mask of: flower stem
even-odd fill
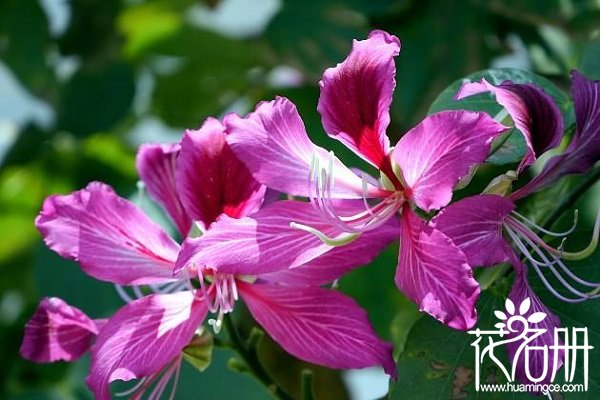
[[[224,316],[224,324],[229,334],[232,346],[242,358],[248,368],[248,371],[263,384],[272,395],[281,400],[292,400],[294,399],[278,385],[270,376],[261,363],[257,353],[257,347],[260,340],[254,334],[250,344],[248,345],[243,341],[229,313]]]

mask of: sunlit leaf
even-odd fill
[[[124,53],[126,57],[135,57],[141,54],[149,47],[156,43],[169,37],[177,32],[181,25],[181,15],[167,8],[157,4],[147,3],[143,3],[128,8],[119,15],[117,22],[118,29],[124,34],[126,41],[124,48]]]

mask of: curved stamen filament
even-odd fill
[[[311,170],[309,176],[309,183],[311,202],[316,209],[320,212],[329,223],[344,231],[349,232],[358,233],[377,228],[386,222],[388,218],[392,215],[400,208],[403,198],[401,193],[394,193],[389,196],[373,207],[369,206],[367,200],[368,184],[365,174],[362,175],[362,198],[365,210],[354,215],[350,216],[340,216],[336,209],[333,199],[332,192],[332,187],[334,183],[334,156],[331,151],[327,168],[320,168],[320,161],[315,155],[311,161]]]
[[[126,292],[126,291],[124,287],[118,284],[114,284],[115,288],[118,294],[124,302],[129,303],[135,300]]]
[[[566,236],[570,234],[575,230],[578,223],[578,212],[577,208],[574,212],[573,224],[567,231],[561,232],[555,232],[545,229],[526,217],[515,211],[512,211],[511,214],[517,217],[522,221],[533,228],[547,235],[557,237],[562,237]]]
[[[513,229],[517,226],[505,226],[505,230],[524,257],[529,261],[544,285],[554,296],[565,302],[574,303],[580,302],[600,297],[597,293],[600,287],[600,283],[591,283],[580,278],[566,267],[560,258],[549,252],[553,259],[552,262],[542,250],[543,246],[541,247],[528,235],[519,230]],[[553,275],[575,298],[568,298],[559,293],[550,283],[540,268],[543,267],[550,270]],[[585,293],[572,286],[553,265],[558,265],[561,271],[574,281],[580,284],[594,289],[593,291]],[[527,248],[527,245],[540,257],[542,261],[535,259],[533,255]]]
[[[558,248],[554,248],[543,241],[537,234],[532,231],[523,223],[512,217],[506,218],[506,223],[524,236],[528,237],[538,244],[550,253],[561,258],[572,260],[579,260],[588,257],[594,252],[598,245],[598,241],[600,234],[600,208],[597,214],[594,228],[591,240],[587,247],[577,252],[568,252],[563,249],[565,238],[563,240]],[[557,233],[552,233],[556,236],[563,236]]]
[[[544,253],[537,247],[534,244],[528,237],[524,237],[525,240],[529,245],[533,247],[534,251],[544,260],[552,273],[559,281],[561,283],[572,293],[576,295],[584,298],[588,298],[588,294],[580,291],[575,288],[566,281],[558,272],[555,268],[551,267],[552,264]]]
[[[128,396],[135,392],[141,387],[144,385],[148,378],[144,377],[145,378],[141,378],[139,382],[137,383],[131,388],[124,391],[115,393],[115,396],[119,397],[123,397]]]
[[[208,319],[208,324],[212,326],[215,333],[219,333],[221,328],[224,314],[233,311],[235,301],[238,299],[238,292],[235,277],[230,274],[221,274],[216,271],[205,277],[202,271],[203,268],[198,268],[197,272],[200,286],[200,290],[207,305],[208,310],[212,313],[217,313],[217,319]],[[211,285],[207,288],[206,281]]]
[[[350,243],[359,237],[361,235],[358,233],[354,233],[342,234],[336,238],[332,238],[320,231],[315,228],[305,225],[294,222],[290,222],[290,227],[302,230],[312,234],[316,236],[324,243],[333,247],[342,246]]]
[[[148,398],[148,400],[156,400],[160,398],[168,384],[172,381],[172,387],[169,399],[170,400],[174,398],[179,376],[181,365],[181,356],[179,356],[160,371],[148,377],[143,378],[133,388],[121,393],[117,393],[116,396],[127,396],[134,393],[131,399],[141,399],[145,392],[149,389],[152,384],[158,380],[151,393]]]

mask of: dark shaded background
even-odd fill
[[[471,72],[495,66],[528,68],[549,78],[568,93],[570,68],[580,68],[591,78],[600,79],[600,9],[597,1],[527,0],[402,1],[380,0],[319,1],[243,0],[145,0],[133,1],[97,0],[0,0],[0,317],[0,399],[53,399],[90,398],[83,382],[89,360],[72,364],[36,365],[20,360],[18,353],[23,327],[41,296],[59,296],[96,318],[110,315],[122,304],[111,285],[88,279],[74,263],[64,261],[44,247],[32,223],[44,197],[52,193],[65,193],[85,186],[90,180],[102,180],[164,222],[165,218],[136,187],[135,151],[140,142],[176,141],[185,128],[197,128],[208,115],[219,116],[228,111],[247,112],[259,101],[283,94],[296,102],[311,135],[320,143],[335,148],[341,156],[356,159],[325,138],[316,109],[318,82],[323,69],[342,61],[350,49],[352,38],[364,38],[372,28],[383,28],[400,37],[403,48],[397,63],[398,71],[390,134],[392,142],[426,114],[431,102],[447,85]],[[372,267],[356,271],[341,281],[341,289],[353,295],[369,312],[375,329],[401,348],[416,314],[394,287],[395,247],[382,254]],[[230,371],[225,364],[232,354],[226,350],[216,350],[214,364],[202,375],[185,365],[177,398],[229,399],[242,392],[245,399],[265,399],[265,389],[249,377]],[[298,387],[300,366],[267,342],[262,350],[265,361],[288,388]],[[316,376],[317,397],[341,399],[348,395],[337,373],[321,370]],[[582,202],[585,233],[599,197],[590,195]],[[453,398],[452,388],[446,384],[439,398]],[[401,395],[395,392],[398,399],[418,397],[418,391]],[[243,309],[236,317],[245,320]],[[494,171],[483,171],[487,179]],[[589,314],[580,321],[596,318]],[[598,368],[593,372],[600,381]]]

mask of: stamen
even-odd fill
[[[560,258],[575,259],[575,260],[584,258],[588,256],[594,251],[597,246],[598,236],[598,229],[600,229],[599,220],[597,220],[597,223],[592,240],[586,248],[576,253],[573,253],[564,251],[564,245],[566,238],[563,239],[557,249],[549,245],[528,227],[513,217],[506,218],[506,225],[512,227],[524,237],[527,237],[538,244],[548,252]]]
[[[561,232],[556,232],[550,231],[540,226],[531,220],[522,215],[515,211],[513,211],[510,213],[517,217],[530,226],[539,231],[551,236],[558,237],[563,237],[568,235],[572,233],[575,229],[577,225],[578,221],[578,212],[577,208],[574,212],[574,217],[572,226],[567,231]]]
[[[214,283],[207,290],[206,285],[202,271],[203,268],[197,268],[197,272],[200,290],[207,305],[208,310],[211,312],[215,312],[218,308],[217,299],[213,302],[210,301],[210,295],[209,291],[214,288]]]
[[[215,271],[211,278],[212,278],[210,290],[214,290],[214,303],[209,304],[209,311],[213,313],[217,313],[217,319],[212,318],[208,320],[208,324],[212,327],[215,334],[219,333],[222,327],[224,314],[232,312],[234,308],[235,302],[238,298],[238,294],[235,275],[229,274],[221,274]]]
[[[233,301],[233,302],[237,301],[239,297],[238,296],[237,286],[235,281],[235,277],[233,275],[229,275],[230,283],[232,289]]]
[[[173,384],[169,398],[169,400],[173,400],[175,397],[176,390],[179,382],[180,373],[181,369],[181,359],[178,359],[180,360],[176,362],[176,368],[173,380]]]
[[[118,294],[124,302],[129,303],[135,300],[128,294],[123,286],[116,284],[115,283],[115,288]]]
[[[598,245],[598,241],[600,234],[600,208],[597,212],[595,224],[591,240],[587,247],[577,252],[565,252],[567,251],[561,253],[562,258],[573,260],[579,260],[585,258],[589,256],[594,252]]]
[[[365,209],[364,211],[352,216],[346,217],[340,216],[333,201],[332,188],[335,182],[334,168],[335,164],[335,157],[332,151],[329,155],[327,168],[321,168],[319,159],[315,154],[311,160],[311,164],[308,182],[311,202],[317,211],[323,215],[324,219],[332,225],[343,231],[354,233],[359,233],[376,228],[386,222],[388,218],[398,210],[403,199],[401,194],[395,193],[391,195],[373,207],[369,206],[367,201],[368,193],[368,183],[365,175],[362,176],[362,191],[361,195]]]
[[[144,377],[137,383],[131,388],[124,391],[115,393],[115,396],[119,397],[123,397],[128,396],[133,393],[137,391],[140,387],[144,385],[148,378]]]
[[[139,286],[135,285],[136,286],[132,286],[132,289],[135,295],[138,299],[144,297],[144,295],[141,291]]]
[[[600,290],[600,284],[591,283],[580,278],[567,268],[561,260],[550,252],[554,259],[551,261],[537,245],[535,241],[527,235],[520,231],[514,231],[511,227],[505,226],[506,231],[514,243],[523,255],[529,261],[544,285],[553,295],[563,301],[571,303],[576,303],[600,297],[598,293]],[[560,283],[572,294],[577,298],[568,298],[559,293],[550,283],[539,267],[547,268]],[[585,286],[595,288],[592,292],[585,293],[572,286],[559,272],[554,266],[556,263],[565,274],[576,282]],[[521,238],[526,242],[543,261],[536,260],[521,240]],[[518,232],[522,234],[520,239],[516,232]]]
[[[162,294],[167,293],[173,293],[178,292],[182,290],[186,287],[187,280],[178,280],[178,281],[166,284],[167,285],[150,285],[150,287],[154,293]]]
[[[208,324],[212,327],[215,334],[219,333],[222,327],[223,318],[225,313],[222,311],[220,311],[216,320],[212,318],[208,320]]]
[[[302,224],[291,222],[290,227],[308,232],[316,236],[325,244],[335,247],[342,246],[350,243],[359,237],[361,233],[350,233],[342,234],[336,238],[332,238],[315,228]]]
[[[568,289],[571,293],[576,295],[584,299],[592,298],[587,295],[587,294],[580,291],[575,288],[566,281],[551,264],[546,256],[537,246],[534,250],[547,264],[548,268],[564,287]],[[533,241],[526,237],[524,239],[531,245]]]

